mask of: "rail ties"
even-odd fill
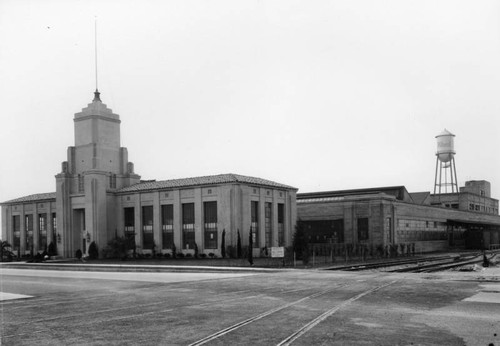
[[[244,326],[259,320],[265,317],[277,312],[298,304],[304,301],[315,298],[328,293],[336,289],[347,286],[347,284],[342,284],[324,290],[305,297],[300,299],[277,307],[237,323],[210,335],[193,343],[189,344],[189,346],[195,346],[202,345],[206,343],[238,329]]]
[[[398,281],[396,280],[389,283],[372,288],[361,293],[357,295],[330,309],[313,320],[305,325],[289,336],[280,342],[277,346],[287,346],[291,345],[294,341],[306,333],[317,325],[336,312],[340,309],[363,297],[364,296],[391,285]]]

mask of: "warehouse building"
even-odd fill
[[[498,200],[491,198],[489,181],[470,181],[456,194],[409,193],[404,186],[307,193],[297,194],[297,216],[304,224],[311,243],[365,244],[383,247],[396,244],[414,244],[417,251],[425,252],[446,250],[457,247],[462,248],[490,249],[500,246],[500,217],[498,213]]]

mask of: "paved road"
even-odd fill
[[[487,280],[474,274],[455,274],[451,275],[417,274],[355,273],[302,270],[272,273],[119,273],[60,271],[17,269],[0,269],[0,291],[10,298],[12,294],[24,295],[20,298],[1,301],[1,345],[210,345],[481,345],[500,345],[500,286],[497,276],[490,276]]]

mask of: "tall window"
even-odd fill
[[[161,205],[162,221],[162,249],[172,249],[174,241],[173,240],[173,205]]]
[[[124,233],[129,242],[129,244],[132,248],[135,241],[135,212],[133,207],[126,207],[128,208],[124,208]]]
[[[46,249],[47,243],[47,215],[48,214],[44,213],[38,215],[39,227],[39,235],[38,250],[42,251]]]
[[[264,206],[265,212],[265,246],[267,247],[271,247],[272,245],[272,203],[266,202]]]
[[[195,230],[194,228],[195,220],[194,203],[186,203],[182,205],[182,216],[183,246],[181,246],[185,249],[194,249],[195,241]]]
[[[358,241],[364,241],[368,240],[369,236],[368,219],[369,218],[358,218],[357,222],[358,228]]]
[[[52,229],[54,234],[56,233],[57,229],[57,222],[56,213],[52,213]]]
[[[214,202],[204,202],[204,228],[205,242],[204,247],[207,249],[217,249],[218,245],[217,228],[217,202],[213,201]]]
[[[116,187],[116,174],[110,173],[109,180],[109,185],[111,189],[115,189]]]
[[[258,211],[259,205],[258,201],[251,201],[251,221],[252,237],[253,247],[258,248],[259,246],[258,242],[259,238],[258,235],[259,231],[258,226],[258,219],[259,214]]]
[[[21,231],[20,222],[20,217],[19,215],[15,215],[14,217],[13,215],[13,249],[15,250],[19,250],[20,246],[20,235]]]
[[[80,193],[84,192],[84,178],[83,176],[79,174],[78,177],[78,192]]]
[[[26,241],[26,249],[31,250],[31,249],[33,245],[33,215],[31,214],[27,214],[29,215],[25,215],[25,221]]]
[[[284,233],[285,235],[284,228],[284,219],[285,221],[284,212],[284,204],[279,203],[278,206],[278,246],[283,246],[285,241],[284,240]]]
[[[153,206],[146,206],[142,207],[142,220],[143,242],[143,248],[148,249],[152,249],[154,241],[153,236]]]

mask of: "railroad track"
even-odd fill
[[[423,257],[413,258],[407,258],[396,260],[387,261],[383,261],[368,263],[363,263],[351,265],[339,266],[325,268],[325,270],[331,270],[354,271],[358,271],[374,269],[378,269],[386,267],[398,266],[418,263],[436,261],[451,260],[457,256],[446,255],[444,256],[440,256],[421,258]]]
[[[401,272],[424,273],[428,273],[435,272],[452,269],[466,265],[470,265],[475,264],[482,263],[484,259],[482,253],[481,255],[477,255],[471,258],[465,258],[461,260],[457,260],[450,263],[437,263],[419,266],[415,266],[411,267],[398,269],[390,271],[391,272]],[[487,257],[490,261],[497,256],[497,252],[492,254],[490,254],[489,258]]]
[[[199,346],[215,340],[252,324],[260,320],[284,311],[290,308],[295,307],[301,304],[327,294],[341,288],[352,286],[352,284],[341,284],[335,286],[299,299],[263,312],[224,328],[188,345],[191,346]],[[340,309],[369,294],[373,293],[397,282],[397,280],[381,284],[363,291],[330,307],[319,315],[308,322],[299,327],[289,335],[276,344],[278,346],[286,346],[290,345],[296,340]]]
[[[465,265],[479,263],[483,261],[483,253],[469,254],[471,253],[455,256],[449,255],[429,257],[410,258],[397,260],[368,263],[364,263],[353,265],[339,266],[327,268],[324,270],[362,271],[364,270],[383,269],[388,272],[432,272],[449,269]],[[490,260],[497,255],[500,254],[500,250],[491,250],[487,252],[490,254]],[[403,268],[388,269],[392,267],[400,267],[402,266],[408,266]]]

